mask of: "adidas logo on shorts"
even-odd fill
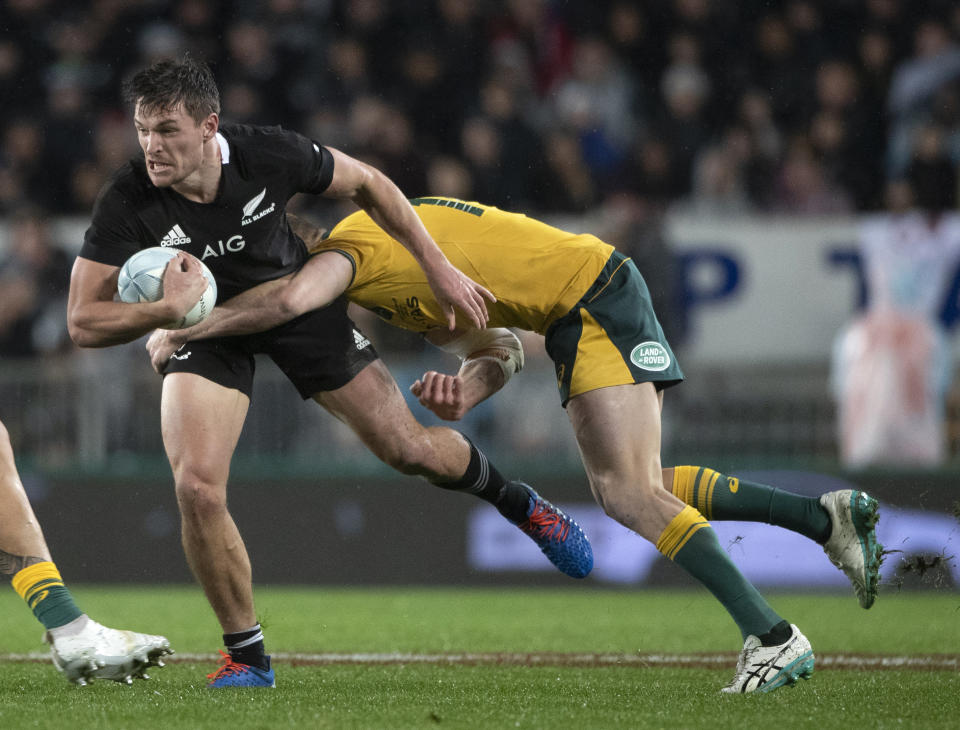
[[[353,332],[356,348],[357,350],[361,350],[367,347],[371,344],[369,340],[358,331],[359,330],[354,329]]]
[[[160,246],[164,247],[185,245],[190,243],[192,239],[186,235],[180,226],[177,223],[168,233],[164,235],[160,242]]]

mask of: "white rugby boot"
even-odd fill
[[[859,490],[840,490],[827,493],[820,497],[820,503],[830,516],[832,528],[830,537],[824,545],[824,550],[833,564],[844,572],[852,584],[861,607],[870,608],[876,599],[879,581],[879,570],[883,548],[877,540],[875,526],[879,518],[877,500]]]
[[[792,636],[782,644],[764,647],[756,636],[751,635],[747,637],[739,657],[735,676],[731,682],[720,691],[724,693],[747,693],[772,691],[782,686],[794,684],[799,679],[808,679],[814,672],[814,657],[811,644],[795,625],[791,625]]]
[[[65,631],[46,632],[44,639],[51,647],[51,653],[54,665],[73,683],[82,686],[95,679],[106,679],[130,684],[134,678],[148,679],[146,670],[152,666],[163,667],[163,657],[173,653],[168,640],[164,637],[106,627],[84,615],[72,622],[80,624],[76,631]]]

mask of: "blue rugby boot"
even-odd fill
[[[585,578],[593,568],[593,553],[588,538],[577,523],[549,502],[538,495],[529,485],[519,481],[510,483],[523,487],[529,493],[529,503],[526,520],[517,524],[518,528],[532,539],[551,562],[563,573],[574,578]]]
[[[207,688],[244,687],[275,687],[275,677],[273,669],[269,665],[271,657],[267,656],[268,669],[263,669],[234,661],[231,656],[221,650],[221,665],[216,671],[206,676],[211,680],[208,684]]]

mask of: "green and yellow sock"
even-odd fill
[[[725,607],[740,629],[744,639],[749,635],[764,636],[783,620],[767,603],[757,590],[742,574],[722,548],[711,525],[697,509],[688,505],[664,529],[656,544],[657,550],[680,566],[705,586]]]
[[[722,521],[729,520],[764,522],[797,532],[822,544],[829,538],[831,527],[829,516],[820,504],[818,498],[797,495],[766,485],[751,482],[722,474],[712,469],[694,466],[676,466],[674,470],[672,493],[687,504],[696,508],[709,519]]]
[[[36,617],[48,630],[62,626],[82,616],[82,611],[78,608],[53,562],[45,561],[32,565],[17,572],[12,578],[12,587],[26,602]]]

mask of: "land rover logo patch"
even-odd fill
[[[665,347],[659,343],[654,341],[647,341],[636,346],[630,353],[630,359],[634,365],[642,369],[650,371],[662,371],[669,367],[671,363],[671,359]]]

